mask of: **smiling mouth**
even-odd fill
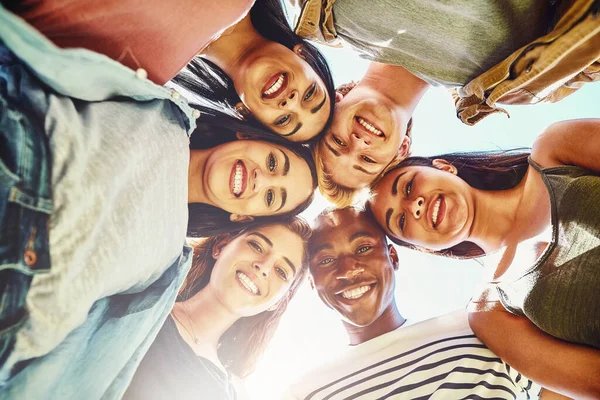
[[[343,290],[336,293],[336,295],[343,297],[344,299],[353,300],[358,299],[362,297],[372,289],[375,285],[374,283],[372,284],[367,284]]]
[[[230,178],[230,191],[235,197],[239,197],[243,194],[246,189],[247,185],[247,179],[248,175],[247,170],[244,164],[241,160],[237,160],[234,164],[231,171]]]
[[[377,137],[384,138],[385,138],[385,136],[384,132],[375,125],[375,124],[368,120],[362,117],[356,115],[355,120],[355,121],[370,134],[371,134]]]
[[[433,228],[437,228],[444,218],[445,214],[446,206],[443,195],[439,195],[430,207],[432,207],[431,220]]]
[[[245,289],[250,293],[254,295],[259,295],[260,291],[257,286],[252,280],[252,279],[242,272],[240,271],[236,271],[236,277],[238,281],[244,289]]]
[[[264,86],[262,90],[262,98],[267,99],[273,99],[277,97],[287,88],[288,82],[288,78],[287,73],[278,73],[269,79]]]

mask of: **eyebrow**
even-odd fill
[[[390,223],[390,219],[393,213],[393,209],[391,208],[389,208],[386,212],[386,225],[387,227],[389,232],[392,232],[392,230],[389,224]]]
[[[252,232],[248,235],[254,235],[259,237],[265,241],[270,247],[273,247],[273,243],[272,242],[269,238],[262,234],[258,232]]]
[[[336,157],[340,157],[341,153],[340,153],[329,145],[326,141],[325,143],[325,145]]]
[[[293,271],[294,275],[296,274],[296,269],[294,265],[288,258],[284,256],[283,259],[288,263],[290,267]]]
[[[362,167],[357,165],[354,165],[353,168],[369,175],[375,175],[378,173],[374,172],[370,172],[366,170]]]
[[[311,108],[311,113],[314,114],[318,112],[322,107],[325,103],[327,99],[327,95],[325,91],[321,91],[324,93],[324,97],[321,103],[316,106],[312,109]]]
[[[366,231],[359,231],[361,232],[354,233],[354,234],[350,236],[349,241],[351,242],[356,239],[364,237],[370,237],[374,236],[370,233]]]
[[[396,196],[398,192],[398,185],[399,179],[407,172],[405,171],[401,173],[395,178],[395,179],[392,185],[391,192],[393,196]]]
[[[329,244],[325,244],[315,247],[311,252],[310,250],[311,256],[315,254],[324,249],[329,249],[333,247]]]
[[[287,198],[287,193],[286,189],[282,188],[281,191],[281,203],[279,207],[276,211],[277,212],[283,208],[285,206]]]
[[[287,137],[291,136],[293,135],[298,132],[298,131],[303,125],[302,123],[298,123],[294,129],[294,130],[287,134],[283,134],[280,136]]]
[[[290,168],[290,162],[289,158],[285,152],[283,150],[279,149],[282,154],[283,154],[284,160],[283,176],[287,176],[288,173]]]

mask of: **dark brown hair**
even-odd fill
[[[528,168],[528,158],[530,153],[521,148],[505,151],[474,152],[464,153],[452,153],[429,157],[410,157],[402,161],[394,168],[388,171],[386,175],[402,168],[414,166],[424,166],[434,168],[433,159],[444,159],[457,168],[457,175],[473,188],[484,190],[508,190],[518,185],[524,176]],[[438,251],[419,248],[409,243],[393,237],[389,237],[393,242],[401,246],[428,252],[432,254],[456,258],[473,258],[486,255],[483,249],[471,242],[466,241],[452,247]],[[366,209],[371,213],[371,205],[368,201]]]
[[[253,372],[260,357],[266,348],[276,329],[291,299],[295,294],[307,274],[308,258],[307,243],[312,233],[310,226],[302,219],[298,217],[291,217],[271,225],[282,225],[301,238],[305,246],[301,265],[286,295],[278,304],[276,309],[272,311],[265,311],[256,315],[240,318],[220,337],[218,347],[218,357],[227,370],[233,374],[242,378]],[[194,256],[192,266],[179,292],[177,301],[184,301],[192,297],[206,286],[209,282],[215,261],[212,255],[214,245],[229,235],[223,234],[206,239],[194,248]],[[247,228],[229,236],[235,238],[251,230]]]

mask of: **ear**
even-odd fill
[[[304,44],[296,44],[293,48],[294,53],[304,60],[306,59],[305,55],[304,54]]]
[[[254,221],[254,217],[252,216],[243,215],[239,214],[231,214],[230,217],[230,221],[233,222],[241,223],[244,222],[250,222]]]
[[[451,174],[457,175],[457,168],[453,165],[447,161],[443,159],[435,159],[432,161],[432,165],[436,168],[443,171],[453,173]]]
[[[409,153],[411,144],[412,143],[411,138],[405,135],[402,140],[398,153],[398,158],[403,159],[407,157]]]
[[[336,91],[335,98],[335,102],[338,103],[342,101],[344,97],[344,94],[340,92]]]
[[[315,285],[314,280],[311,274],[308,274],[308,279],[310,286],[312,290],[315,290]]]
[[[227,244],[231,242],[231,235],[227,234],[226,234],[213,245],[212,251],[212,255],[213,259],[217,260],[220,255],[221,254],[223,249]]]
[[[241,132],[236,132],[236,138],[240,140],[244,140],[249,139],[249,137],[248,135]]]
[[[245,119],[251,115],[251,111],[247,108],[245,104],[240,101],[241,102],[237,102],[235,106],[235,110]]]
[[[396,248],[391,244],[388,244],[388,251],[390,259],[392,262],[392,264],[394,271],[398,271],[399,267],[399,259]]]

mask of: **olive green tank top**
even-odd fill
[[[512,313],[526,317],[542,330],[551,335],[572,342],[589,345],[600,348],[600,177],[585,169],[573,166],[562,166],[543,169],[529,158],[530,165],[540,173],[549,193],[551,208],[552,236],[549,244],[534,265],[524,274],[514,281],[502,282],[497,286],[503,306]]]

